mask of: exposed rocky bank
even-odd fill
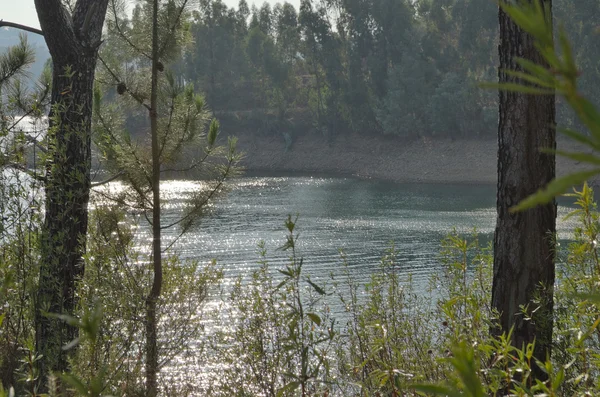
[[[284,172],[321,173],[387,180],[399,182],[487,184],[495,184],[497,180],[497,142],[495,138],[459,140],[423,138],[416,140],[411,140],[387,136],[369,136],[359,135],[339,136],[329,143],[321,136],[309,134],[297,137],[290,150],[286,151],[284,138],[280,136],[251,134],[238,134],[238,148],[246,153],[243,163],[247,170],[253,172]],[[557,171],[559,175],[583,169],[584,165],[562,158],[557,158]],[[589,151],[565,139],[559,139],[558,148],[565,150]]]

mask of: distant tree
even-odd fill
[[[438,117],[427,112],[428,100],[427,95],[414,95],[414,91],[432,96],[434,88],[431,82],[435,75],[435,68],[431,65],[418,57],[410,53],[405,55],[401,59],[390,72],[386,96],[380,100],[376,109],[377,120],[381,125],[384,133],[406,137],[425,136],[428,132],[428,117]]]
[[[298,59],[298,55],[300,40],[300,32],[298,28],[298,15],[294,7],[289,2],[284,2],[283,5],[278,4],[275,8],[275,12],[276,17],[275,26],[276,42],[283,61],[287,64],[292,64]]]
[[[311,98],[309,102],[315,118],[315,125],[320,132],[327,137],[331,137],[333,133],[342,129],[344,121],[347,119],[348,113],[344,106],[342,99],[344,87],[346,82],[342,47],[343,41],[340,36],[335,34],[326,8],[321,5],[314,7],[310,0],[302,0],[300,5],[299,20],[300,31],[304,38],[301,50],[304,56],[307,68],[315,80],[310,94]]]
[[[550,182],[555,176],[555,154],[541,152],[542,148],[555,148],[555,95],[537,96],[526,93],[499,91],[499,127],[497,215],[497,222],[494,240],[494,260],[492,306],[499,312],[498,332],[511,333],[513,345],[519,348],[535,342],[534,357],[544,363],[551,350],[553,319],[553,289],[555,278],[555,262],[556,203],[552,202],[520,212],[510,212],[512,207]],[[519,82],[512,72],[524,70],[517,62],[519,58],[542,65],[546,63],[534,44],[533,38],[516,25],[501,8],[500,10],[499,80],[501,84]],[[551,19],[552,0],[541,1]],[[536,377],[543,377],[542,369],[536,368]]]
[[[248,7],[247,1],[240,2],[239,9],[216,12],[219,0],[203,0],[200,15],[208,3],[214,19],[200,17],[192,24],[196,49],[187,57],[189,78],[198,83],[205,89],[213,106],[220,110],[254,110],[260,115],[310,109],[317,130],[327,136],[345,132],[379,132],[411,136],[466,137],[485,136],[495,129],[497,118],[497,97],[490,92],[476,92],[472,82],[491,80],[496,74],[498,29],[496,8],[493,2],[474,0],[336,0],[321,1],[302,0],[298,11],[289,3]],[[583,16],[599,14],[599,7],[591,0],[576,2],[569,0],[557,5],[562,18],[568,21],[567,28],[582,44],[575,53],[587,70],[582,79],[591,88],[600,77],[600,70],[594,62],[597,44],[593,19]],[[569,123],[576,119],[571,112],[561,111],[561,117]],[[425,82],[417,88],[411,78]],[[393,103],[402,97],[406,93],[402,103]],[[461,97],[469,99],[463,105]],[[597,93],[589,92],[593,99]]]
[[[273,14],[272,9],[269,3],[264,2],[259,10],[258,15],[258,27],[265,35],[270,36],[273,31],[274,20],[273,22]]]

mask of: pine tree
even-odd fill
[[[162,231],[179,225],[182,234],[193,226],[209,202],[224,191],[225,181],[236,173],[239,157],[235,150],[235,140],[230,139],[227,149],[216,145],[220,124],[211,118],[204,98],[194,92],[193,85],[179,80],[169,71],[174,59],[179,58],[186,39],[186,22],[189,4],[187,0],[165,1],[154,0],[146,4],[137,6],[130,21],[120,19],[119,4],[111,2],[112,14],[108,25],[110,38],[107,44],[106,59],[102,58],[108,80],[109,95],[116,93],[124,96],[114,101],[121,110],[133,104],[146,113],[145,120],[137,123],[137,128],[145,131],[140,134],[131,133],[126,129],[122,114],[114,107],[103,105],[100,91],[96,92],[95,121],[96,142],[108,167],[130,187],[126,193],[113,198],[118,202],[143,213],[152,230],[152,253],[151,258],[153,278],[146,299],[145,328],[145,352],[146,396],[156,396],[158,392],[157,375],[159,371],[159,344],[157,307],[163,283],[163,254],[170,247],[163,247]],[[205,176],[209,188],[196,192],[190,199],[184,214],[177,220],[169,224],[163,224],[162,213],[161,181],[163,173],[198,170]],[[192,145],[199,145],[201,149],[190,162],[182,162],[182,156]],[[113,56],[125,48],[126,59]],[[222,160],[211,162],[206,160],[221,156]]]

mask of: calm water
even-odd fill
[[[277,250],[285,240],[284,222],[288,214],[299,215],[297,229],[300,235],[300,252],[304,259],[304,268],[314,278],[328,277],[331,272],[336,273],[341,263],[339,250],[343,250],[355,275],[366,280],[378,264],[380,258],[393,241],[402,268],[417,280],[425,280],[427,276],[438,269],[440,240],[454,228],[459,232],[469,234],[475,227],[483,237],[491,238],[495,224],[495,186],[416,184],[399,184],[369,180],[311,177],[246,177],[235,181],[227,197],[216,204],[198,228],[180,238],[173,248],[183,256],[208,261],[215,258],[224,269],[226,280],[257,267],[257,244],[263,239],[268,250],[270,263],[275,267],[284,263],[289,254]],[[189,181],[170,181],[163,184],[169,202],[165,215],[174,221],[180,212],[186,195],[201,187],[201,183]],[[558,221],[561,238],[567,238],[573,225]],[[177,234],[177,230],[170,230],[169,238]],[[567,210],[561,207],[560,214],[565,215]]]

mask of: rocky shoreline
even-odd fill
[[[321,136],[308,134],[296,138],[290,150],[286,151],[286,144],[283,137],[258,135],[246,133],[238,135],[238,148],[246,154],[242,163],[249,173],[267,173],[286,172],[310,174],[322,174],[371,178],[400,182],[441,183],[486,184],[495,184],[497,180],[497,142],[495,138],[479,139],[441,139],[423,138],[416,140],[408,140],[396,137],[360,135],[340,136],[328,143]],[[583,169],[581,164],[562,158],[557,158],[557,173],[561,175]],[[560,139],[558,145],[561,150],[591,152],[565,139]]]

